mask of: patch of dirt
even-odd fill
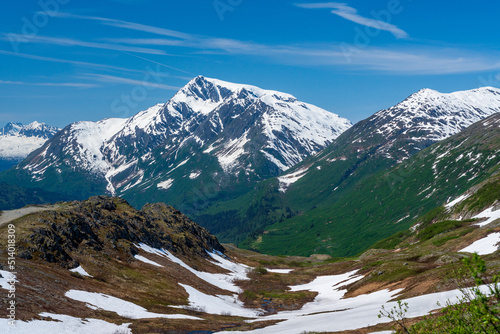
[[[30,214],[43,211],[46,211],[54,208],[54,206],[29,206],[31,207],[27,207],[19,209],[4,211],[0,213],[0,226],[19,218],[24,216]]]

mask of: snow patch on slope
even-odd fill
[[[451,208],[455,206],[457,204],[463,201],[469,197],[470,195],[465,194],[460,196],[454,200],[450,202],[445,205],[446,208]]]
[[[191,179],[195,179],[201,175],[201,172],[199,171],[195,172],[190,173],[189,178]]]
[[[142,262],[156,266],[160,267],[164,267],[162,265],[158,264],[158,263],[148,259],[146,257],[139,255],[135,255],[134,258]]]
[[[71,299],[86,303],[88,307],[95,310],[99,309],[114,312],[123,317],[131,319],[161,318],[176,319],[203,320],[199,318],[191,316],[178,314],[163,314],[148,312],[145,308],[124,300],[115,297],[100,293],[96,293],[77,290],[70,290],[64,295]]]
[[[68,270],[71,272],[74,272],[79,274],[83,276],[92,277],[92,275],[88,274],[86,270],[85,270],[81,265],[76,268]]]
[[[500,219],[500,209],[496,210],[495,211],[493,207],[490,207],[479,214],[471,218],[478,219],[486,219],[488,220],[475,224],[481,227],[489,224],[498,219]]]
[[[288,174],[280,177],[278,177],[279,185],[279,191],[284,193],[290,186],[290,185],[294,183],[307,174],[309,167],[305,167],[300,169],[293,173]]]
[[[8,271],[0,270],[0,276],[1,274],[0,283],[0,287],[3,289],[10,290],[11,286],[12,285],[8,282],[12,282],[16,281],[17,283],[16,274],[13,273]]]
[[[102,153],[103,145],[117,133],[123,126],[127,119],[110,118],[97,122],[93,122],[85,121],[74,123],[71,127],[72,136],[70,140],[74,138],[77,144],[76,152],[67,152],[72,153],[72,157],[77,160],[79,166],[92,172],[105,174],[105,173],[112,168],[108,162],[105,159]],[[70,151],[71,147],[65,147],[65,151]]]
[[[500,241],[500,232],[492,233],[485,237],[476,241],[470,245],[458,251],[459,252],[478,253],[478,255],[485,255],[493,253],[499,249],[497,245]]]
[[[147,252],[164,257],[186,269],[196,276],[210,284],[225,290],[237,293],[241,292],[240,288],[234,284],[234,281],[239,280],[248,280],[247,273],[250,269],[248,266],[230,261],[215,253],[208,253],[214,261],[212,263],[230,272],[226,274],[215,274],[196,270],[192,268],[177,257],[165,249],[157,249],[141,243],[137,247]]]
[[[385,304],[385,308],[390,310],[398,304],[394,301],[388,302],[402,291],[402,289],[392,290],[383,290],[350,298],[344,298],[347,291],[341,287],[359,280],[363,276],[355,276],[355,271],[344,274],[318,277],[309,283],[291,287],[292,291],[308,290],[319,292],[314,301],[306,304],[300,310],[280,312],[276,315],[262,316],[248,322],[272,320],[284,320],[276,324],[259,329],[247,331],[235,331],[234,334],[297,334],[305,332],[334,332],[354,330],[382,323],[387,323],[390,319],[383,318],[379,319],[378,316],[381,306]],[[444,306],[448,300],[452,303],[456,303],[462,295],[461,290],[455,290],[430,294],[407,299],[401,301],[409,304],[409,310],[405,317],[412,318],[426,315],[431,311],[438,308],[437,302]],[[482,285],[481,290],[486,292],[487,288]]]
[[[157,188],[165,190],[168,190],[172,185],[174,181],[173,179],[168,179],[165,181],[161,182],[157,184]]]
[[[52,319],[52,321],[44,320],[21,321],[17,320],[15,324],[15,329],[14,333],[23,334],[29,334],[33,333],[42,334],[66,333],[77,334],[86,334],[90,333],[97,334],[106,334],[115,333],[132,334],[132,331],[128,327],[129,323],[118,325],[98,319],[87,318],[83,319],[77,318],[71,316],[48,313],[44,312],[39,314],[39,316]],[[9,319],[0,319],[0,328],[10,328]]]
[[[179,285],[183,287],[189,295],[189,308],[193,308],[205,313],[248,317],[255,317],[261,314],[262,310],[257,310],[245,308],[242,302],[238,298],[237,294],[231,296],[225,295],[218,295],[214,296],[205,294],[188,285],[179,283]],[[176,305],[171,307],[177,307]]]
[[[227,142],[222,149],[217,150],[216,156],[218,160],[220,165],[225,172],[229,172],[236,167],[238,167],[238,158],[245,154],[244,146],[250,141],[248,137],[248,129],[240,138],[234,139]]]

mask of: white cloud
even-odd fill
[[[58,12],[55,16],[64,18],[68,18],[90,20],[97,21],[103,24],[110,26],[132,30],[147,32],[159,35],[168,36],[181,39],[190,39],[193,35],[168,29],[151,26],[131,22],[108,18],[80,15],[62,12]]]
[[[394,25],[384,21],[378,20],[371,18],[364,17],[358,14],[356,9],[347,5],[348,4],[342,3],[329,2],[325,3],[295,4],[295,6],[303,8],[314,9],[325,9],[323,8],[333,9],[332,13],[341,17],[345,19],[362,25],[380,30],[387,31],[391,33],[397,38],[407,38],[410,36],[406,32]]]
[[[120,67],[109,65],[94,63],[78,61],[58,58],[42,56],[22,53],[16,52],[4,51],[6,50],[0,50],[0,54],[30,59],[49,62],[69,64],[72,65],[86,67],[93,67],[108,70],[113,70],[131,72],[141,72],[141,71]]]
[[[98,87],[100,86],[94,84],[80,83],[60,83],[48,82],[40,83],[30,82],[14,81],[0,80],[0,84],[19,85],[43,86],[63,87],[67,87],[86,88]]]
[[[106,18],[60,13],[59,17],[85,19],[125,29],[138,30],[156,35],[165,36],[170,38],[134,38],[104,39],[111,43],[119,43],[121,48],[133,48],[137,45],[179,47],[195,49],[197,54],[228,54],[249,55],[268,58],[283,64],[310,66],[334,66],[348,70],[369,70],[383,73],[421,75],[466,73],[487,71],[500,69],[500,53],[473,51],[461,49],[449,49],[437,47],[378,48],[369,46],[361,46],[342,44],[319,44],[303,46],[299,45],[269,45],[231,39],[189,34],[172,30]],[[357,15],[355,9],[344,4],[330,3],[300,4],[296,5],[307,8],[334,8],[346,15]],[[148,60],[136,54],[131,54],[132,56]]]
[[[57,45],[64,46],[76,46],[121,51],[161,55],[169,55],[164,51],[162,50],[145,48],[124,46],[116,44],[102,43],[90,42],[67,38],[62,38],[42,36],[31,36],[27,39],[24,35],[18,34],[4,34],[3,40],[7,41],[11,41],[13,39],[17,39],[20,41],[26,41],[32,43],[37,43]]]
[[[137,85],[168,90],[178,90],[181,88],[164,84],[158,82],[154,82],[154,80],[149,81],[147,80],[138,80],[120,77],[108,75],[90,73],[85,76],[96,78],[95,79],[102,82],[107,82],[123,84],[127,84],[137,86]]]

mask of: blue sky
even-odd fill
[[[287,92],[306,102],[314,104],[354,121],[359,121],[379,110],[395,104],[421,88],[430,88],[445,92],[488,86],[500,87],[500,43],[499,24],[500,3],[491,0],[475,1],[386,0],[330,2],[313,1],[209,0],[162,1],[158,0],[107,0],[94,1],[56,0],[22,1],[6,0],[0,18],[0,126],[11,121],[26,123],[36,120],[61,127],[78,120],[97,120],[109,117],[128,117],[156,103],[165,102],[193,77],[200,75]]]

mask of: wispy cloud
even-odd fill
[[[115,83],[132,85],[137,86],[137,85],[168,90],[174,90],[176,91],[180,89],[180,87],[172,86],[152,81],[142,80],[137,80],[133,79],[101,74],[88,73],[84,76],[95,79],[102,82]]]
[[[80,15],[69,13],[62,12],[58,12],[55,16],[64,18],[68,18],[90,20],[97,21],[103,24],[110,26],[132,30],[151,33],[159,35],[167,36],[182,39],[190,39],[193,35],[163,28],[146,25],[141,24],[132,22],[119,20],[115,19],[91,16]]]
[[[171,69],[187,74],[194,75],[194,74],[184,70],[165,64],[164,63],[149,59],[135,54],[124,52],[124,53],[136,58],[144,60],[157,65]],[[172,77],[183,79],[185,79],[185,77],[173,76]],[[187,79],[189,80],[193,79],[191,78]]]
[[[409,48],[392,49],[376,48],[357,49],[353,48],[354,51],[350,54],[348,59],[346,59],[344,52],[340,52],[336,49],[330,50],[309,50],[296,57],[291,57],[290,61],[299,64],[305,64],[314,60],[316,66],[340,66],[346,70],[352,69],[357,70],[366,70],[391,74],[414,75],[428,75],[451,74],[470,73],[496,70],[500,69],[500,53],[492,54],[482,54],[465,50],[453,49],[431,48],[419,48],[415,49]]]
[[[36,60],[48,62],[68,64],[77,66],[97,68],[109,70],[113,70],[131,72],[142,72],[137,70],[126,68],[110,65],[95,63],[71,60],[59,58],[49,57],[15,52],[0,50],[0,54],[23,58]]]
[[[76,46],[92,48],[131,52],[151,54],[160,55],[168,55],[165,51],[156,49],[137,47],[125,46],[117,44],[103,43],[91,42],[83,41],[75,39],[67,38],[62,38],[43,36],[31,36],[28,41],[32,43],[39,43],[56,45],[65,46]],[[4,34],[1,39],[5,41],[10,41],[12,38],[21,40],[25,40],[27,38],[25,36],[18,34]]]
[[[69,18],[95,21],[102,24],[124,29],[149,33],[160,36],[166,36],[170,39],[162,38],[114,38],[102,39],[106,42],[133,45],[168,46],[182,47],[200,49],[222,50],[231,53],[240,53],[243,49],[247,52],[253,52],[266,47],[259,44],[224,38],[218,38],[207,36],[186,33],[168,29],[131,22],[101,17],[89,16],[61,12],[56,15],[62,18]]]
[[[0,54],[23,58],[36,60],[48,62],[68,64],[76,66],[95,68],[103,70],[123,72],[130,73],[137,73],[142,74],[148,71],[146,70],[140,70],[104,64],[85,62],[65,59],[59,58],[50,57],[28,54],[23,53],[0,50]],[[146,58],[139,56],[133,53],[123,52],[125,54],[171,69],[188,74],[195,75],[181,69],[170,66],[166,64],[162,63]],[[187,80],[193,79],[190,77],[178,76],[165,73],[157,73],[154,75]]]
[[[89,88],[98,87],[100,87],[99,86],[95,84],[79,83],[60,83],[48,82],[40,83],[30,82],[14,81],[0,80],[0,84],[19,85],[41,86],[63,87]]]
[[[298,45],[269,45],[252,42],[190,34],[172,30],[112,19],[63,13],[58,13],[60,17],[67,18],[91,20],[101,24],[110,25],[120,28],[145,32],[158,36],[165,36],[169,38],[125,38],[104,40],[112,44],[117,43],[123,48],[137,48],[137,46],[159,46],[180,47],[194,49],[200,54],[210,54],[249,55],[270,58],[279,63],[309,66],[336,66],[344,70],[368,70],[392,74],[407,74],[418,75],[468,73],[495,70],[500,69],[500,54],[489,52],[478,52],[460,49],[448,49],[436,47],[424,47],[418,46],[403,48],[382,48],[370,47],[360,48],[346,44]],[[341,3],[327,2],[325,3],[301,4],[295,5],[304,8],[331,8],[345,16],[360,17],[355,9]],[[390,31],[401,36],[408,36],[405,32],[391,25],[364,20],[364,22],[381,29]],[[169,67],[170,66],[141,57],[133,51],[129,55],[140,58]]]
[[[362,25],[380,30],[387,31],[393,34],[397,38],[407,38],[410,36],[405,31],[392,24],[372,18],[365,17],[358,14],[355,8],[351,7],[344,3],[329,2],[325,3],[303,3],[295,4],[295,6],[303,8],[312,9],[335,9],[330,12],[345,19]]]

